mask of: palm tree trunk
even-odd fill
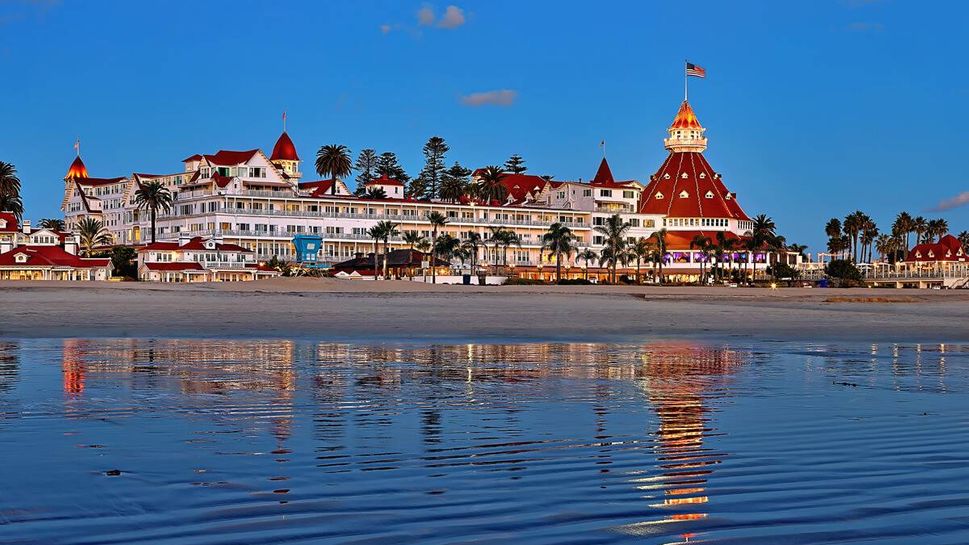
[[[156,238],[156,211],[154,207],[150,208],[151,226],[151,242],[155,244]]]
[[[378,278],[378,263],[379,243],[379,239],[374,239],[374,272],[373,274],[375,282]]]
[[[561,252],[556,252],[556,283],[561,283]]]
[[[433,231],[433,238],[431,252],[432,283],[436,284],[436,255],[437,246],[436,248],[437,234],[437,230],[436,227]]]
[[[384,255],[383,272],[383,276],[386,281],[388,274],[388,267],[389,243],[389,239],[385,239],[384,244]]]

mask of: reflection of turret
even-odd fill
[[[63,346],[62,362],[63,384],[63,392],[72,396],[78,396],[84,391],[85,383],[85,372],[84,363],[80,357],[82,353],[80,344],[81,342],[74,339],[65,339]]]
[[[714,430],[709,426],[708,409],[704,404],[712,394],[711,390],[749,358],[749,354],[683,343],[648,345],[644,351],[641,384],[659,419],[659,425],[655,432],[655,448],[660,475],[635,480],[643,491],[661,491],[663,499],[650,507],[673,511],[662,519],[648,524],[678,522],[701,519],[707,516],[698,506],[708,503],[710,499],[706,492],[706,484],[713,467],[721,462],[724,455],[704,447],[703,440]]]
[[[16,381],[18,373],[19,361],[17,353],[18,345],[11,342],[0,342],[0,391],[11,389]]]

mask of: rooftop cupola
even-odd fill
[[[300,160],[293,142],[284,129],[273,148],[270,160],[280,168],[290,177],[300,177],[299,166]]]
[[[700,124],[693,110],[685,99],[679,109],[673,122],[668,130],[669,136],[664,141],[665,148],[672,152],[703,152],[707,146],[707,140],[704,136],[705,129]]]

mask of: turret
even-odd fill
[[[707,146],[707,140],[704,136],[705,129],[700,124],[694,112],[688,102],[684,100],[672,124],[668,129],[669,137],[663,140],[666,149],[672,152],[703,152]]]
[[[295,146],[285,130],[284,129],[273,148],[270,160],[287,175],[292,178],[298,178],[302,175],[299,170],[299,158]]]

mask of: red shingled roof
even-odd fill
[[[182,160],[182,162],[186,162],[199,161],[203,159],[203,156],[199,154],[195,154],[193,155],[188,157]]]
[[[280,136],[274,146],[270,159],[272,161],[282,160],[293,161],[300,161],[294,144],[288,134],[284,131]]]
[[[709,238],[713,243],[717,243],[717,235],[718,231],[692,230],[682,231],[675,231],[671,230],[667,232],[666,239],[667,249],[670,251],[684,251],[694,249],[689,246],[696,236],[704,236]],[[727,240],[741,242],[744,238],[730,231],[723,231]]]
[[[730,193],[700,152],[671,152],[656,174],[652,176],[641,197],[639,212],[646,214],[661,214],[670,217],[720,218],[730,218],[740,220],[750,219],[737,202],[735,194]]]
[[[918,244],[909,251],[907,261],[914,262],[957,261],[966,261],[967,258],[965,250],[959,240],[950,234],[948,234],[941,238],[939,242]]]
[[[549,182],[537,175],[519,174],[507,174],[501,178],[501,184],[505,187],[515,203],[522,203],[528,195],[533,196],[542,190]]]
[[[147,244],[137,248],[137,251],[162,250],[206,250],[205,245],[206,239],[200,236],[189,239],[184,245],[180,246],[178,242],[156,242]],[[216,243],[216,251],[230,251],[251,253],[251,250],[235,244],[225,243]]]
[[[125,180],[125,177],[107,178],[78,177],[73,180],[78,185],[91,187],[109,185]]]
[[[374,179],[364,185],[366,186],[375,185],[404,186],[404,183],[398,180],[388,177],[386,174],[382,176]]]
[[[213,155],[205,155],[204,158],[214,165],[225,166],[232,166],[245,163],[258,153],[259,149],[254,149],[243,151],[235,151],[221,150]]]
[[[7,226],[0,228],[0,232],[14,232],[19,231],[19,223],[17,219],[16,215],[11,212],[0,212],[0,219],[5,220]]]
[[[26,246],[22,245],[0,255],[0,266],[27,266],[44,267],[51,266],[80,268],[101,267],[109,264],[111,260],[107,258],[83,258],[67,252],[59,246]],[[15,255],[22,253],[27,254],[28,258],[24,263],[16,263]]]
[[[604,156],[597,171],[590,183],[593,184],[605,184],[614,183],[615,180],[611,172],[611,170],[605,157]]]

